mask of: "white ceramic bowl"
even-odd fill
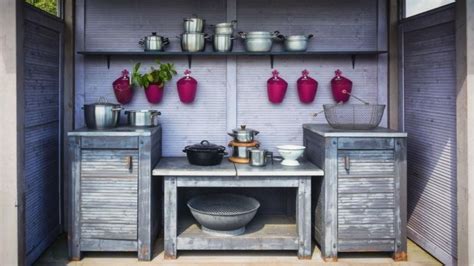
[[[305,149],[305,146],[293,145],[283,145],[281,146],[277,146],[278,151],[280,154],[284,159],[281,164],[283,165],[290,166],[297,166],[300,164],[297,160],[303,153]]]

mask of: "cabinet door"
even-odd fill
[[[395,165],[394,150],[338,150],[338,247],[339,251],[393,251],[395,247]]]
[[[90,239],[136,240],[137,238],[138,164],[138,150],[82,150],[81,157],[80,206],[81,240]]]

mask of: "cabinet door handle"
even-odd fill
[[[344,167],[347,172],[351,171],[350,170],[350,158],[349,156],[345,156],[344,159]]]
[[[128,168],[130,171],[133,170],[133,158],[132,156],[128,156],[127,159]]]

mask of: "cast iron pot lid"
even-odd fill
[[[191,145],[185,147],[185,151],[189,151],[208,152],[221,152],[225,151],[225,147],[220,145],[213,144],[206,140],[204,140],[197,144]]]

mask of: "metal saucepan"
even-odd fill
[[[249,165],[253,166],[257,166],[261,167],[266,165],[270,157],[271,164],[272,163],[273,165],[273,152],[270,152],[266,150],[262,150],[257,148],[252,148],[248,150]]]
[[[233,47],[233,40],[235,39],[232,35],[226,34],[215,34],[213,37],[213,48],[215,52],[228,52],[232,51]]]
[[[222,162],[223,156],[227,154],[225,151],[225,147],[219,145],[213,144],[206,140],[200,141],[200,143],[188,146],[184,148],[183,152],[187,154],[187,158],[190,164],[204,166],[218,165]]]
[[[156,110],[126,110],[125,113],[127,115],[128,125],[131,126],[157,126],[158,124],[158,116],[162,113]]]
[[[255,137],[255,136],[259,134],[259,131],[251,129],[246,128],[246,125],[241,125],[240,128],[238,128],[231,130],[233,131],[232,133],[228,133],[229,136],[233,137],[235,142],[249,143],[250,142],[254,141]]]
[[[200,18],[195,15],[194,15],[190,18],[185,18],[184,21],[184,32],[187,33],[202,33],[204,28],[205,22],[206,21]]]
[[[215,25],[211,25],[209,26],[214,27],[215,35],[222,34],[232,35],[236,24],[237,24],[237,20],[234,20],[230,22],[219,23]]]
[[[277,31],[273,32],[257,31],[253,31],[255,32],[250,32],[246,33],[242,32],[239,32],[240,38],[244,39],[246,51],[251,52],[270,52],[273,44],[273,40],[277,38],[278,35],[279,37],[279,32]]]
[[[307,51],[308,41],[315,35],[311,34],[309,35],[291,35],[289,36],[279,35],[278,38],[284,41],[284,46],[286,51],[294,52]]]
[[[209,37],[207,34],[203,33],[183,33],[180,37],[178,36],[177,38],[181,39],[181,45],[182,51],[187,52],[197,52],[204,51],[205,49],[205,45],[206,41]]]
[[[97,103],[89,104],[85,104],[83,107],[86,126],[90,129],[105,129],[117,127],[119,123],[120,112],[123,108],[118,104],[108,103],[105,98],[101,97]]]
[[[169,39],[162,36],[158,36],[156,32],[152,32],[152,34],[148,36],[145,36],[144,39],[143,39],[139,41],[139,45],[143,47],[145,51],[163,51],[165,46],[169,45]]]

